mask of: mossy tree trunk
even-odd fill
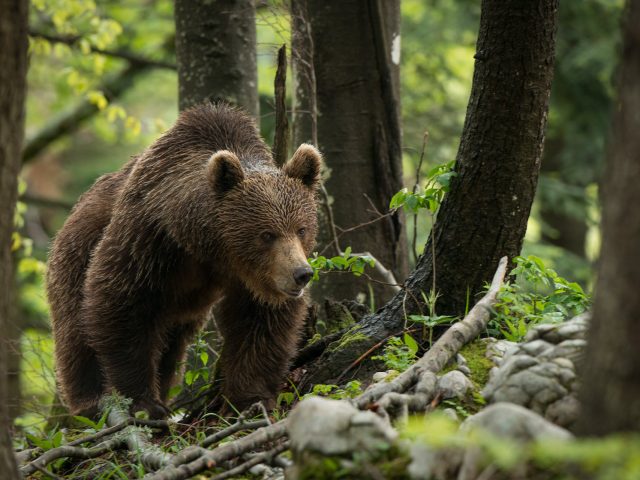
[[[13,280],[12,258],[10,250],[14,211],[17,195],[17,178],[20,167],[21,152],[24,133],[24,103],[26,91],[28,2],[24,0],[0,0],[0,66],[0,144],[0,332],[7,332],[11,297],[9,293]],[[3,479],[14,479],[20,478],[16,467],[12,444],[9,432],[9,423],[7,407],[7,344],[0,338],[0,470]]]
[[[460,315],[475,302],[476,296],[491,279],[501,256],[512,258],[520,253],[538,177],[553,69],[558,0],[538,0],[527,2],[516,0],[483,0],[473,83],[455,168],[457,175],[452,181],[450,191],[442,205],[431,236],[415,269],[405,283],[406,287],[397,294],[378,312],[363,319],[358,326],[358,333],[369,338],[369,342],[361,342],[349,352],[328,352],[318,361],[319,369],[310,373],[311,382],[323,382],[336,376],[371,345],[404,329],[407,314],[428,313],[421,294],[430,292],[434,285],[438,294],[437,313]]]
[[[179,105],[180,111],[207,100],[213,101],[224,100],[244,108],[257,119],[259,112],[257,84],[255,4],[254,0],[176,0],[175,5],[176,39],[176,54],[178,66],[179,88]]]
[[[294,118],[294,143],[317,142],[324,155],[328,176],[325,185],[332,201],[335,225],[344,229],[368,222],[377,216],[373,209],[386,213],[391,198],[402,186],[401,149],[398,94],[399,52],[399,0],[350,0],[339,2],[320,0],[292,0],[292,54],[296,87],[296,102]],[[402,214],[397,214],[344,235],[340,239],[340,248],[351,246],[354,252],[370,251],[401,283],[408,273],[406,238]],[[349,275],[335,275],[321,281],[315,288],[315,298],[354,299],[359,293],[370,294],[366,278],[356,279]],[[328,256],[335,255],[336,250],[330,246],[333,239],[326,216],[321,208],[321,229],[317,248]],[[372,285],[376,304],[381,305],[390,298],[393,290],[375,281]]]
[[[615,432],[636,432],[640,430],[640,326],[638,320],[640,301],[638,290],[640,283],[640,217],[637,212],[640,201],[640,135],[640,4],[640,0],[629,0],[627,7],[621,70],[619,74],[617,107],[614,119],[614,132],[610,146],[603,190],[602,246],[597,278],[598,282],[583,374],[581,399],[582,407],[579,431],[584,434],[602,435]]]

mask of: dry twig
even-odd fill
[[[19,464],[26,462],[34,456],[38,454],[38,457],[20,468],[21,472],[26,475],[34,473],[45,467],[57,459],[67,457],[85,459],[94,458],[114,449],[122,448],[125,439],[120,437],[114,438],[98,444],[93,447],[80,447],[80,445],[88,443],[93,443],[107,436],[116,434],[130,426],[144,426],[161,429],[165,429],[169,426],[166,421],[158,420],[145,420],[128,417],[118,423],[114,420],[111,426],[96,433],[79,438],[65,445],[51,449],[45,452],[39,448],[31,449],[16,453],[16,458]]]
[[[271,463],[276,456],[289,449],[289,442],[285,441],[271,450],[262,452],[255,455],[245,462],[227,471],[215,476],[212,480],[224,480],[245,473],[253,467],[263,463]]]
[[[145,476],[148,480],[180,480],[187,479],[197,474],[219,465],[223,462],[240,456],[248,452],[256,449],[272,441],[280,439],[286,435],[286,419],[262,428],[246,436],[220,446],[215,449],[210,451],[200,447],[196,447],[200,455],[194,459],[182,464],[177,464],[178,458],[175,458],[172,464],[155,473]]]

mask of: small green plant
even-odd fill
[[[423,326],[423,339],[427,339],[429,347],[432,345],[434,328],[443,325],[451,325],[456,319],[456,317],[443,315],[409,315],[408,318],[413,324],[419,324]]]
[[[65,440],[63,432],[56,427],[46,432],[46,436],[42,437],[38,437],[34,435],[27,433],[26,436],[31,443],[45,451],[55,448],[60,447]]]
[[[559,323],[587,310],[591,304],[591,299],[577,283],[569,281],[559,276],[553,269],[546,267],[540,258],[533,256],[515,258],[516,267],[512,272],[517,280],[502,287],[498,297],[498,302],[495,307],[495,315],[489,325],[489,334],[496,336],[501,336],[510,341],[521,341],[531,326],[541,323]]]
[[[281,408],[290,407],[295,399],[295,395],[294,392],[289,391],[287,392],[281,392],[278,396],[276,400],[276,406],[277,408]]]
[[[445,195],[449,190],[450,182],[453,177],[457,175],[453,170],[455,160],[433,167],[427,174],[425,187],[419,193],[418,191],[410,192],[406,187],[395,194],[390,201],[390,209],[404,208],[407,213],[417,214],[420,209],[427,209],[432,216],[436,214]]]
[[[314,386],[312,392],[307,394],[301,398],[304,399],[314,396],[321,396],[339,400],[343,399],[354,398],[362,393],[362,385],[360,381],[354,380],[349,382],[342,388],[336,385],[330,384],[318,384]]]
[[[419,348],[417,343],[410,334],[406,333],[401,337],[393,337],[388,340],[384,348],[382,355],[377,355],[372,357],[373,360],[379,360],[383,361],[386,367],[391,370],[395,370],[401,372],[409,368],[414,362],[417,356],[418,348]]]
[[[85,425],[90,429],[96,432],[100,430],[105,426],[109,411],[108,409],[103,412],[100,418],[97,422],[89,418],[82,416],[74,416],[73,418],[78,422]]]
[[[313,257],[308,259],[313,271],[312,281],[318,281],[320,272],[339,271],[345,271],[350,272],[357,277],[362,275],[366,266],[373,267],[375,263],[374,259],[366,255],[353,255],[351,247],[347,247],[342,255],[329,258],[319,255],[315,251]]]
[[[187,367],[184,373],[183,384],[178,384],[172,387],[169,392],[169,398],[175,398],[185,389],[192,389],[195,387],[199,387],[195,394],[198,395],[211,387],[210,379],[211,365],[209,365],[209,345],[206,338],[210,332],[206,331],[200,331],[191,347],[193,353],[189,358],[193,358],[195,363],[191,366],[187,361]],[[202,379],[202,385],[196,383],[198,379]]]

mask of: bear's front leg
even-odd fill
[[[164,418],[169,412],[160,399],[158,369],[160,358],[164,343],[163,332],[158,324],[156,308],[152,302],[142,302],[141,298],[153,299],[155,295],[130,291],[125,295],[106,285],[99,285],[89,280],[83,309],[84,329],[91,346],[96,352],[99,364],[106,378],[106,393],[113,389],[134,401],[130,411],[146,410],[152,418]]]
[[[302,299],[292,299],[279,305],[274,306],[259,302],[244,288],[236,287],[232,292],[228,292],[220,303],[216,312],[216,321],[224,339],[224,345],[219,362],[222,379],[222,393],[227,401],[236,409],[241,411],[259,400],[269,409],[275,407],[275,400],[280,387],[286,378],[292,358],[295,354],[306,312],[306,302]]]

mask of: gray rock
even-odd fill
[[[546,356],[549,358],[566,358],[574,362],[579,361],[582,359],[586,345],[586,340],[580,339],[569,339],[561,342]]]
[[[482,395],[489,403],[504,402],[510,402],[521,405],[529,405],[530,397],[520,385],[511,385],[507,384],[489,394],[486,389],[482,391]]]
[[[478,427],[499,436],[522,441],[529,441],[541,439],[571,440],[574,436],[568,431],[555,425],[538,414],[520,406],[509,403],[497,403],[488,407],[464,421],[461,427],[461,431],[467,431]]]
[[[558,425],[569,427],[573,426],[579,417],[580,409],[580,404],[575,395],[574,394],[564,397],[548,406],[546,410],[545,417],[550,421]]]
[[[471,375],[471,371],[468,366],[464,365],[462,365],[457,367],[457,370],[467,376]]]
[[[500,360],[509,352],[516,348],[518,344],[514,342],[512,342],[505,340],[498,340],[494,338],[489,338],[483,341],[487,342],[486,357],[490,359],[494,364],[498,365],[502,362]]]
[[[526,355],[509,355],[503,359],[502,365],[496,370],[491,370],[489,381],[483,391],[483,396],[487,397],[494,390],[500,385],[505,383],[509,377],[525,369],[538,364],[539,362],[533,357]]]
[[[525,342],[529,342],[543,337],[548,333],[554,331],[556,328],[556,326],[552,324],[541,324],[533,327],[528,331],[524,339]]]
[[[584,340],[586,339],[587,327],[586,323],[575,322],[572,322],[561,325],[558,329],[558,333],[562,338],[566,340],[571,339],[579,339]]]
[[[376,383],[380,382],[385,379],[388,375],[388,372],[377,372],[373,374],[372,378],[373,382],[377,382]]]
[[[481,433],[488,432],[496,436],[522,443],[526,443],[534,440],[551,439],[568,441],[573,438],[572,434],[566,430],[559,427],[546,420],[539,415],[524,408],[510,403],[497,403],[486,408],[479,413],[467,419],[461,426],[461,432],[479,429]],[[457,476],[457,480],[474,480],[478,478],[486,462],[483,458],[483,451],[478,447],[470,447],[465,450],[463,460]],[[518,478],[528,478],[525,465],[516,466],[517,471],[511,472]]]
[[[518,347],[519,352],[529,354],[527,355],[535,356],[539,355],[543,352],[547,351],[554,346],[553,345],[541,339],[537,339],[529,342],[524,343]]]
[[[438,379],[438,390],[444,399],[455,398],[463,399],[473,388],[472,382],[459,370],[454,370],[447,373]]]
[[[311,397],[299,403],[290,414],[287,426],[292,449],[294,453],[308,452],[319,453],[325,455],[343,455],[355,452],[374,451],[396,439],[397,433],[391,426],[380,417],[371,411],[360,411],[348,402],[317,397]]]
[[[481,393],[489,403],[506,401],[527,407],[558,422],[562,426],[570,426],[577,414],[577,392],[579,385],[576,368],[583,356],[586,343],[585,337],[588,326],[589,315],[581,315],[564,323],[556,324],[543,324],[533,327],[528,333],[524,342],[505,352],[499,367],[490,372],[489,381]],[[498,342],[489,343],[489,348]],[[569,399],[565,402],[561,401],[565,398]]]

